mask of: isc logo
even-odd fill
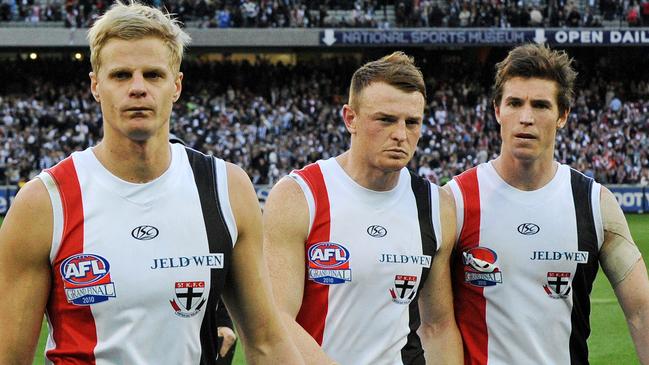
[[[147,225],[143,225],[137,227],[133,229],[131,233],[132,237],[138,240],[151,240],[157,237],[159,233],[159,231],[156,227]]]
[[[68,258],[62,263],[60,268],[63,279],[68,282],[76,285],[93,283],[100,280],[108,274],[110,266],[107,260],[100,256],[92,254],[78,254]]]
[[[308,252],[309,261],[318,267],[323,268],[333,268],[341,266],[348,262],[349,258],[349,251],[341,245],[330,242],[324,242],[313,245]]]

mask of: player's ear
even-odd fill
[[[91,71],[89,75],[91,82],[90,86],[92,95],[97,102],[100,102],[100,99],[99,94],[97,90],[97,77],[96,73]]]
[[[345,125],[347,129],[351,134],[355,134],[356,132],[356,113],[352,107],[348,104],[345,104],[342,109],[342,114]]]
[[[181,94],[182,88],[182,82],[184,74],[182,72],[178,72],[174,81],[175,91],[173,95],[173,102],[176,102],[179,98]]]
[[[499,105],[497,105],[495,101],[493,101],[493,105],[495,112],[495,116],[498,123],[499,124],[501,124],[500,115],[500,110]]]
[[[568,117],[570,112],[570,108],[567,108],[562,115],[560,115],[557,121],[557,129],[560,129],[564,127],[567,122]]]

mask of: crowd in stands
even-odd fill
[[[602,26],[602,16],[595,13],[596,9],[586,6],[583,15],[575,1],[561,1],[553,7],[548,6],[547,2],[535,1],[467,1],[451,0],[440,6],[437,2],[427,0],[411,2],[399,1],[395,10],[396,20],[394,24],[398,27],[470,27],[499,28],[534,27],[597,27]],[[624,12],[620,1],[620,9],[616,8],[608,20],[621,19]]]
[[[565,0],[553,1],[531,0],[484,0],[476,1],[444,0],[327,0],[323,1],[307,0],[141,0],[149,5],[167,9],[178,16],[181,21],[190,26],[217,28],[244,27],[382,27],[496,27],[500,28],[519,27],[598,27],[604,22],[618,21],[618,25],[639,26],[649,26],[649,0]],[[32,24],[51,21],[64,23],[66,27],[82,28],[87,27],[110,6],[112,0],[0,0],[0,26],[3,21],[23,22]],[[393,11],[393,16],[388,16],[388,6]]]
[[[348,81],[359,60],[335,58],[321,62],[301,62],[291,66],[260,61],[253,65],[249,63],[187,61],[183,67],[185,73],[183,95],[173,108],[171,130],[190,146],[233,162],[244,168],[255,184],[271,184],[292,170],[314,161],[339,154],[348,147],[349,139],[339,112],[346,99]],[[0,87],[0,184],[21,184],[73,152],[95,144],[101,139],[101,113],[98,105],[93,99],[79,63],[68,61],[4,61],[1,68],[21,71],[7,74],[7,80]],[[649,79],[612,80],[605,61],[594,71],[590,71],[582,77],[567,127],[559,131],[556,158],[605,183],[649,184]],[[479,76],[459,57],[451,58],[442,66],[430,56],[417,59],[427,77],[428,97],[419,149],[409,168],[437,183],[442,183],[466,169],[495,157],[500,149],[499,126],[495,120],[490,100],[489,74]]]

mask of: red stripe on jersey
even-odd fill
[[[60,248],[52,264],[52,285],[47,307],[47,311],[52,328],[52,334],[56,345],[54,349],[47,351],[46,357],[54,363],[77,364],[95,364],[94,349],[97,343],[96,328],[90,307],[70,304],[67,300],[64,288],[64,284],[60,269],[62,261],[71,256],[84,252],[84,217],[81,191],[76,171],[72,157],[69,157],[47,171],[54,179],[57,185],[61,199],[63,212],[63,231]]]
[[[308,279],[308,252],[311,246],[318,243],[330,241],[330,208],[328,195],[323,176],[319,164],[313,163],[300,170],[295,171],[299,176],[303,178],[308,185],[313,195],[315,202],[315,216],[311,231],[307,239],[305,250],[305,283],[302,304],[297,316],[296,320],[316,341],[320,345],[322,345],[325,323],[328,310],[328,296],[329,286],[320,284]]]
[[[472,248],[480,246],[480,197],[477,173],[477,168],[472,168],[455,178],[462,193],[464,204],[464,223],[461,232],[453,268],[454,304],[456,320],[463,339],[465,364],[478,365],[486,365],[488,360],[488,335],[486,323],[486,301],[483,294],[484,288],[465,283],[465,266],[462,253]]]

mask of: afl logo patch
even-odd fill
[[[155,238],[159,235],[159,230],[155,227],[147,225],[143,225],[137,227],[133,229],[131,233],[132,237],[138,240],[150,240]]]
[[[107,260],[100,256],[91,254],[79,254],[67,258],[61,265],[60,269],[63,279],[69,283],[76,285],[90,284],[99,281],[109,273],[110,266]]]
[[[69,257],[62,262],[60,268],[60,273],[64,282],[63,285],[68,302],[75,305],[89,305],[99,303],[116,296],[114,284],[111,279],[110,274],[110,264],[106,259],[98,255],[92,254],[78,254]]]
[[[331,242],[323,242],[315,244],[309,248],[307,252],[308,266],[308,273],[309,279],[318,283],[327,285],[332,284],[340,284],[351,280],[351,270],[349,266],[350,253],[343,245]]]
[[[326,242],[322,243],[319,243],[311,247],[308,253],[310,262],[321,268],[335,268],[346,264],[349,260],[349,251],[344,246],[330,242]]]
[[[522,223],[524,224],[520,224],[517,228],[518,232],[523,235],[532,235],[536,234],[540,231],[540,227],[537,225],[533,223]]]
[[[372,225],[367,228],[367,232],[371,237],[378,238],[386,237],[387,231],[383,226],[378,225]]]

